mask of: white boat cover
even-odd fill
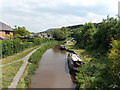
[[[71,54],[71,57],[73,61],[84,61],[80,58],[75,54]]]

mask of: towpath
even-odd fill
[[[14,78],[12,83],[11,84],[8,88],[8,89],[11,88],[16,88],[19,81],[28,63],[28,60],[32,54],[40,48],[41,48],[41,46],[39,47],[28,54],[28,55],[21,59],[16,61],[16,62],[22,60],[24,61],[21,67]],[[12,63],[14,63],[13,61]],[[9,64],[11,64],[10,62]]]

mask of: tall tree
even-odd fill
[[[57,29],[59,30],[56,30],[52,31],[52,33],[53,37],[57,40],[65,40],[67,37],[67,33],[64,31]]]

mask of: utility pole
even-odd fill
[[[118,17],[120,21],[120,0],[118,3]]]

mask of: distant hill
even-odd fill
[[[76,29],[81,27],[85,25],[82,24],[78,24],[80,25],[67,26],[66,28],[71,29]],[[45,31],[43,32],[48,32],[59,29],[61,28],[51,28]],[[97,28],[99,24],[102,24],[100,23],[93,23],[95,26]]]
[[[43,32],[48,32],[52,31],[56,29],[61,29],[59,28],[51,28]]]

